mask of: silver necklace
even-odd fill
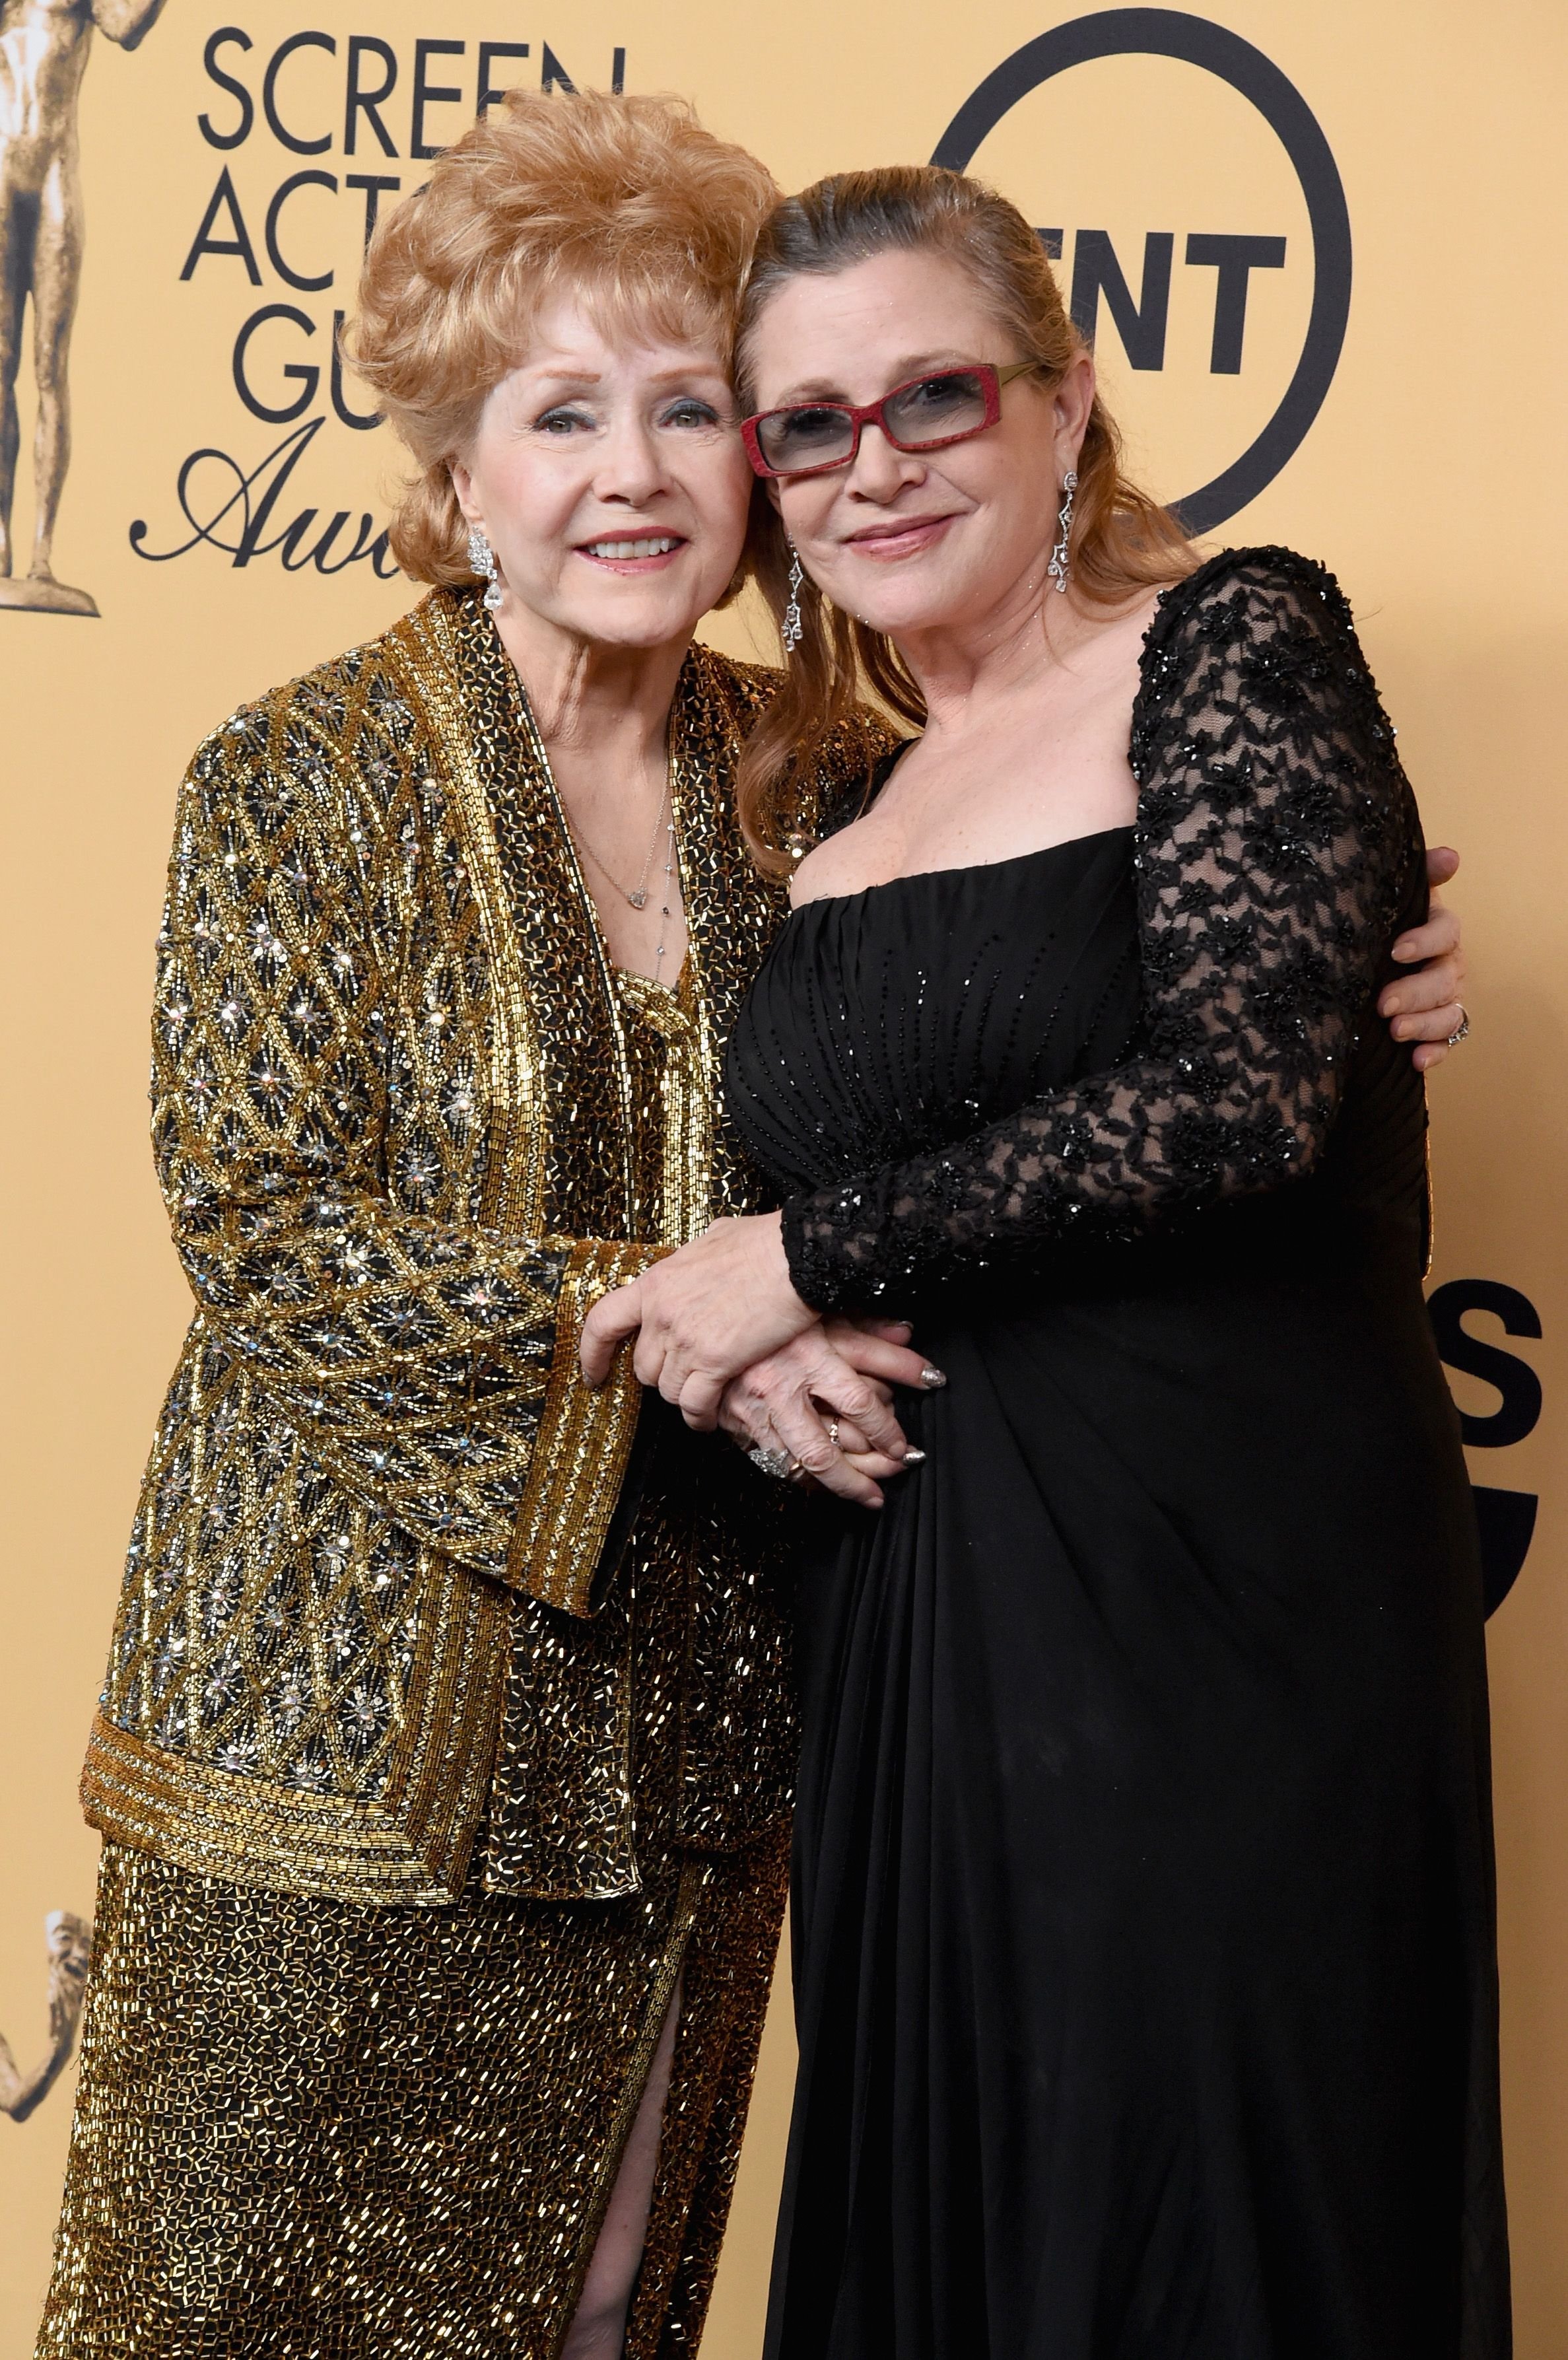
[[[648,902],[648,882],[661,828],[669,813],[670,834],[673,829],[669,769],[656,816],[655,826],[637,885],[629,889],[615,877],[579,828],[574,830],[578,843],[605,879],[634,910],[642,910]]]
[[[675,874],[675,819],[667,784],[667,801],[669,814],[666,829],[666,860],[663,872],[666,882],[660,913],[662,921],[668,922],[673,915],[672,906],[673,890],[670,881]],[[657,945],[655,982],[660,981],[662,963],[666,956],[666,945],[662,940]],[[660,934],[667,930],[661,923]]]

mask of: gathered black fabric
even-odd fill
[[[767,2344],[768,2360],[1506,2360],[1510,2338],[1498,2103],[1487,1718],[1478,1554],[1456,1423],[1424,1313],[1425,1117],[1421,1080],[1373,1011],[1394,934],[1425,910],[1420,823],[1340,595],[1317,567],[1272,550],[1222,558],[1165,597],[1148,639],[1133,738],[1139,822],[995,865],[917,875],[798,910],[768,955],[731,1040],[726,1096],[733,1118],[787,1198],[796,1278],[815,1301],[908,1311],[948,1388],[901,1405],[926,1463],[891,1484],[881,1514],[819,1502],[800,1574],[796,1636],[803,1733],[795,1836],[794,1952],[800,2060]]]
[[[1037,1253],[1043,1240],[1089,1226],[1121,1231],[1219,1197],[1274,1187],[1312,1168],[1327,1138],[1370,989],[1421,843],[1415,807],[1343,595],[1326,572],[1283,550],[1220,557],[1164,600],[1149,638],[1132,732],[1131,764],[1141,789],[1136,861],[1148,1038],[1136,1060],[1009,1115],[975,1136],[794,1199],[785,1207],[785,1241],[796,1290],[823,1311],[879,1304],[962,1257],[972,1263]]]

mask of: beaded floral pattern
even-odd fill
[[[1322,1157],[1421,838],[1416,807],[1342,592],[1323,569],[1283,549],[1225,553],[1163,596],[1146,640],[1129,757],[1141,791],[1136,849],[1146,1035],[1137,1059],[1037,1102],[964,1140],[795,1198],[784,1209],[784,1235],[793,1282],[804,1299],[823,1311],[900,1300],[929,1277],[1029,1254],[1069,1235],[1136,1235],[1156,1221],[1305,1176]]]

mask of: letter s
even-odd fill
[[[1505,1447],[1524,1439],[1536,1426],[1542,1408],[1541,1384],[1534,1370],[1521,1359],[1469,1334],[1462,1323],[1468,1313],[1484,1310],[1497,1318],[1507,1335],[1539,1338],[1542,1332],[1539,1315],[1524,1295],[1498,1282],[1474,1279],[1451,1281],[1435,1290],[1427,1305],[1442,1361],[1493,1386],[1501,1397],[1497,1410],[1483,1417],[1460,1411],[1463,1440],[1468,1445],[1490,1448]]]
[[[244,143],[252,129],[255,117],[255,105],[250,94],[242,83],[221,69],[217,62],[217,53],[223,45],[232,43],[247,51],[253,47],[252,39],[242,28],[228,26],[211,34],[203,52],[204,67],[211,80],[238,101],[241,112],[238,129],[226,133],[216,130],[205,112],[198,117],[199,126],[208,143],[218,149],[233,149]]]

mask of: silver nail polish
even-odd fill
[[[907,1467],[924,1463],[928,1455],[920,1448],[911,1448],[906,1451],[902,1464]]]
[[[929,1390],[938,1390],[946,1386],[948,1380],[944,1372],[931,1365],[927,1365],[920,1371],[920,1382]]]

